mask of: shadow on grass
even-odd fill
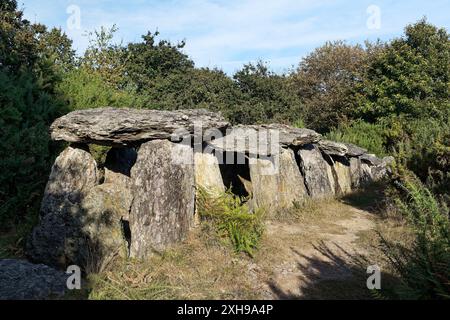
[[[351,254],[334,242],[332,247],[326,245],[322,242],[317,246],[313,246],[319,255],[311,256],[307,256],[293,249],[293,251],[303,262],[297,262],[297,272],[302,274],[299,278],[301,295],[287,291],[274,282],[268,282],[269,287],[277,299],[286,300],[302,299],[311,300],[356,300],[385,299],[390,297],[392,288],[399,282],[398,278],[389,273],[381,272],[381,282],[382,290],[369,290],[367,287],[367,279],[371,274],[366,273],[367,267],[374,264],[363,256],[359,255]]]

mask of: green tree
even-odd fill
[[[255,64],[250,63],[245,65],[242,69],[235,73],[233,77],[240,92],[239,100],[233,111],[232,121],[246,124],[255,123],[280,122],[291,123],[299,119],[301,115],[300,103],[295,94],[289,89],[287,77],[283,75],[278,75],[270,71],[267,65],[260,61]]]
[[[42,193],[55,152],[55,147],[50,142],[48,131],[48,126],[62,111],[63,107],[53,93],[54,74],[47,74],[45,66],[49,61],[42,58],[43,53],[40,49],[38,27],[23,19],[22,11],[18,10],[16,1],[8,0],[0,3],[0,105],[2,109],[0,116],[0,134],[2,138],[0,142],[0,228],[7,228],[17,222],[27,218],[36,217]]]
[[[406,27],[404,36],[393,41],[375,55],[368,68],[365,80],[361,85],[362,91],[362,97],[359,110],[364,119],[373,122],[380,118],[404,115],[408,118],[414,118],[427,117],[445,119],[449,117],[450,103],[450,44],[449,35],[445,29],[440,29],[430,24],[423,18],[418,22]]]
[[[364,69],[367,65],[368,59],[368,52],[362,47],[358,45],[348,45],[340,40],[336,42],[329,42],[315,50],[301,61],[296,71],[291,74],[290,79],[290,85],[293,90],[301,101],[304,107],[304,120],[307,127],[317,130],[320,132],[326,132],[339,124],[342,125],[348,124],[350,120],[354,117],[357,104],[356,96],[357,84],[363,80],[364,73]]]
[[[182,73],[194,68],[194,63],[181,50],[185,45],[184,41],[174,45],[171,42],[164,40],[155,41],[160,32],[153,33],[149,32],[142,37],[144,41],[137,43],[129,43],[126,49],[126,55],[125,68],[132,85],[136,87],[138,94],[148,90],[152,90],[162,78],[169,76],[174,73]]]
[[[38,50],[41,59],[45,59],[49,60],[51,65],[57,68],[57,72],[61,74],[70,71],[76,64],[76,58],[75,51],[72,47],[72,42],[60,28],[52,28],[49,32],[46,27],[42,25],[38,25],[35,29],[38,37]]]
[[[81,60],[81,68],[85,68],[88,72],[97,74],[109,85],[113,88],[122,89],[126,84],[126,76],[125,64],[127,57],[125,50],[121,43],[118,44],[113,42],[114,35],[119,29],[114,25],[109,29],[104,27],[89,33],[89,45],[84,55]]]

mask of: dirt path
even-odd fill
[[[321,210],[328,210],[329,215],[311,222],[302,223],[272,222],[268,224],[266,240],[273,241],[277,238],[288,247],[278,252],[271,251],[273,256],[268,262],[261,258],[254,268],[258,276],[259,288],[262,298],[273,299],[345,298],[357,297],[364,292],[365,280],[360,273],[355,275],[354,260],[361,255],[366,255],[366,248],[357,241],[361,232],[373,230],[375,226],[374,217],[371,213],[340,203]],[[351,295],[342,297],[340,288],[355,286],[355,290],[345,290]],[[274,258],[280,260],[274,263]]]

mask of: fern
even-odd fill
[[[254,250],[258,248],[259,241],[263,232],[263,209],[256,209],[253,213],[246,202],[248,199],[239,197],[233,194],[230,190],[217,194],[212,194],[203,188],[199,188],[197,192],[197,204],[198,212],[202,220],[212,222],[219,236],[228,239],[236,252],[244,252],[253,257]]]

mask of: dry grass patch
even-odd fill
[[[251,259],[242,254],[236,254],[229,248],[206,243],[207,238],[201,235],[202,230],[197,230],[183,243],[175,246],[161,255],[156,255],[147,261],[119,260],[108,271],[89,277],[91,290],[89,299],[217,299],[250,299],[255,298],[252,281],[247,275],[246,266]]]

